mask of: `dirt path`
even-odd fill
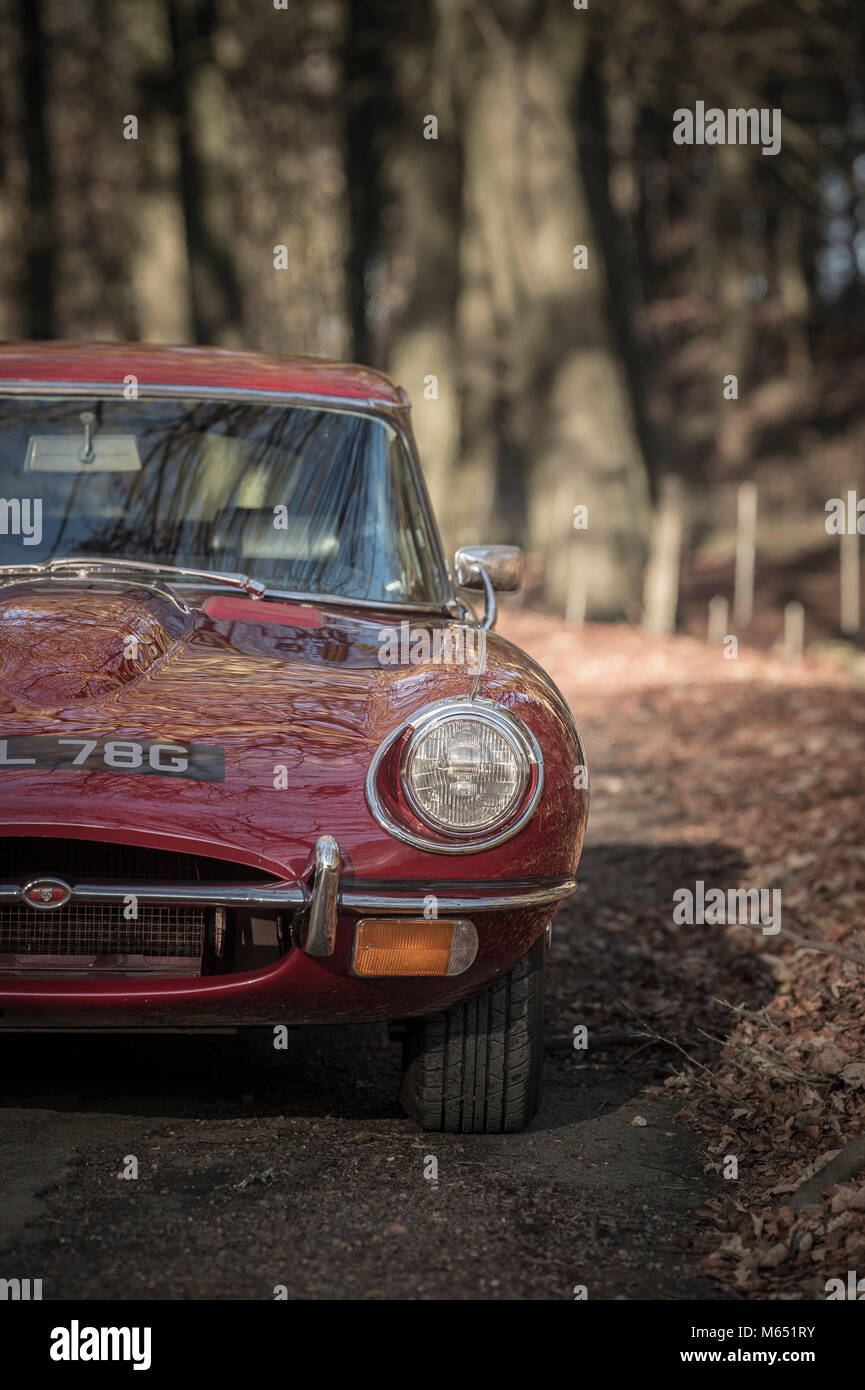
[[[688,1271],[689,1211],[702,1193],[702,1179],[691,1169],[689,1137],[676,1125],[673,1105],[647,1101],[640,1089],[650,1073],[605,1067],[580,1070],[571,1058],[549,1061],[544,1110],[530,1132],[502,1137],[423,1136],[395,1107],[398,1054],[379,1029],[297,1031],[288,1052],[275,1054],[263,1037],[241,1044],[230,1038],[1,1039],[0,1064],[6,1080],[0,1151],[4,1177],[0,1273],[43,1279],[45,1298],[272,1298],[275,1284],[287,1284],[290,1296],[333,1298],[571,1298],[574,1284],[587,1284],[590,1298],[712,1295],[711,1288]],[[119,1177],[128,1155],[138,1158],[138,1180]],[[438,1158],[438,1182],[423,1178],[426,1155]]]

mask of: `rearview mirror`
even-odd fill
[[[482,567],[488,577],[493,590],[500,592],[515,592],[521,587],[523,576],[523,553],[519,547],[504,545],[478,545],[457,549],[454,560],[454,572],[457,585],[462,588],[479,590],[486,588],[478,568]]]
[[[24,473],[57,473],[84,474],[141,471],[142,467],[135,436],[127,434],[96,435],[89,443],[89,448],[85,453],[80,434],[30,435],[24,466]]]

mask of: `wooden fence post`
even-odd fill
[[[585,620],[587,601],[586,555],[578,540],[578,533],[572,527],[569,546],[566,609],[566,621],[582,627]]]
[[[743,627],[750,623],[753,613],[757,510],[758,495],[756,482],[748,482],[740,485],[737,497],[737,523],[733,611],[736,624]]]
[[[684,491],[681,478],[673,474],[667,474],[661,479],[656,513],[653,522],[649,559],[644,586],[644,605],[643,626],[647,631],[661,635],[668,635],[674,633],[678,602],[679,578],[684,521]]]
[[[723,596],[715,596],[709,600],[708,611],[708,620],[707,641],[713,645],[721,644],[728,632],[728,626],[729,606],[727,598]]]
[[[784,610],[784,652],[785,660],[794,664],[801,662],[804,649],[804,607],[799,601],[791,601],[786,604]]]
[[[843,635],[853,637],[858,635],[861,626],[859,536],[856,529],[858,517],[855,507],[856,490],[851,488],[847,492],[847,510],[845,514],[845,528],[840,537],[840,625]],[[850,512],[852,503],[852,529]]]

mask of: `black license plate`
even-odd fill
[[[215,783],[225,781],[225,750],[216,746],[115,738],[99,739],[67,736],[40,735],[0,738],[0,771],[29,769],[48,770],[80,770],[157,775]]]

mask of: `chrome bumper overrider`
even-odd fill
[[[68,885],[70,900],[123,903],[131,897],[142,903],[165,903],[249,909],[293,910],[307,922],[300,948],[314,957],[333,954],[339,911],[399,915],[422,914],[433,896],[438,917],[553,906],[573,892],[577,883],[572,876],[504,881],[499,884],[448,884],[446,888],[421,882],[390,884],[386,881],[340,880],[338,842],[326,834],[317,840],[311,890],[302,882],[285,880],[267,884],[225,884],[192,882],[104,883],[90,882]],[[28,884],[0,884],[0,904],[23,900]]]

